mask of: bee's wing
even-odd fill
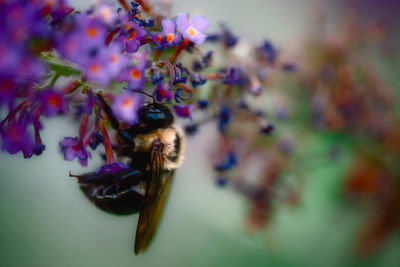
[[[145,250],[148,246],[157,228],[162,212],[169,190],[174,172],[175,171],[163,171],[163,158],[160,152],[156,151],[157,152],[152,152],[151,163],[152,174],[147,186],[147,191],[141,207],[137,228],[135,242],[135,254]]]

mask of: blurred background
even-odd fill
[[[294,208],[276,207],[273,219],[263,228],[248,234],[244,223],[250,203],[229,186],[223,188],[216,186],[213,168],[208,158],[217,134],[216,125],[208,124],[201,128],[199,134],[186,140],[185,162],[176,174],[165,212],[155,238],[147,252],[136,257],[133,252],[134,239],[138,215],[119,217],[102,212],[85,199],[76,182],[68,177],[68,172],[77,173],[98,168],[101,156],[95,154],[87,169],[82,168],[77,162],[66,162],[59,151],[58,142],[65,136],[75,136],[77,127],[67,120],[49,119],[44,124],[43,138],[46,142],[46,149],[42,156],[25,160],[19,155],[0,154],[0,214],[0,266],[250,266],[400,266],[400,237],[398,225],[374,252],[361,256],[354,252],[358,231],[367,218],[367,210],[342,200],[342,189],[344,178],[354,156],[350,138],[341,148],[340,156],[336,161],[324,162],[309,160],[302,170],[306,177],[298,205]],[[396,17],[399,10],[396,1],[384,0],[347,1],[275,0],[247,0],[193,1],[175,0],[173,4],[172,14],[183,12],[205,15],[210,21],[210,32],[217,29],[220,22],[224,22],[240,37],[244,36],[253,41],[271,40],[279,49],[285,58],[289,58],[309,74],[313,70],[303,62],[309,62],[305,54],[313,49],[309,42],[329,37],[333,42],[343,34],[341,28],[344,20],[357,18],[358,23],[371,23],[376,20],[381,21],[387,30],[390,41],[382,47],[383,53],[373,52],[364,54],[366,58],[375,62],[381,79],[394,93],[394,107],[398,110],[397,100],[400,90],[400,84],[397,70],[400,64],[398,60],[399,40]],[[329,150],[332,140],[324,135],[295,136],[293,141],[301,143],[299,148],[310,153]],[[75,0],[69,2],[79,10],[88,6],[89,2]],[[392,212],[400,214],[398,201]],[[299,78],[309,84],[309,75]],[[322,29],[315,26],[323,22]],[[358,46],[345,48],[356,50]]]

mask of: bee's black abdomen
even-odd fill
[[[96,206],[104,211],[115,214],[122,215],[126,215],[134,213],[139,211],[142,202],[144,197],[136,191],[135,192],[134,187],[128,188],[123,189],[118,192],[112,192],[108,194],[103,194],[104,188],[97,186],[86,186],[82,185],[81,188],[84,193]]]
[[[136,212],[140,209],[141,204],[144,197],[143,179],[146,177],[143,171],[133,168],[126,168],[115,172],[105,171],[88,173],[80,175],[71,175],[77,179],[84,194],[98,207],[107,212],[123,215],[124,214],[130,214]]]

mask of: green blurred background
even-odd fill
[[[216,132],[215,125],[206,125],[197,136],[187,139],[186,159],[184,165],[177,171],[166,209],[156,237],[146,253],[136,256],[132,253],[138,215],[119,217],[104,213],[87,201],[73,179],[68,178],[68,172],[79,173],[97,168],[100,164],[99,154],[94,153],[94,158],[85,171],[77,162],[65,162],[59,152],[58,142],[65,136],[75,136],[78,126],[67,120],[51,119],[46,121],[43,133],[46,149],[42,156],[26,160],[20,155],[0,154],[0,266],[7,266],[325,266],[400,266],[400,237],[398,231],[375,255],[362,259],[355,259],[353,249],[355,234],[363,218],[364,212],[338,202],[343,174],[351,156],[350,149],[344,146],[342,157],[334,164],[325,164],[309,169],[305,187],[300,206],[294,209],[279,208],[267,229],[249,235],[244,232],[243,222],[247,207],[246,200],[229,188],[219,188],[215,186],[213,170],[207,158],[209,140],[215,137]],[[216,29],[219,22],[224,20],[237,34],[260,40],[265,36],[283,49],[287,47],[296,52],[296,44],[303,40],[311,22],[309,14],[317,4],[325,6],[328,18],[333,21],[341,19],[340,6],[336,1],[286,0],[260,0],[188,1],[174,1],[172,13],[187,12],[194,14],[202,14],[210,19],[211,29]],[[302,141],[305,150],[320,151],[327,149],[330,142],[325,136],[313,137]],[[399,81],[394,73],[388,73],[389,84],[398,88]],[[71,2],[77,9],[85,7],[88,3],[76,0]]]

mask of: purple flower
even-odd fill
[[[109,58],[107,54],[103,53],[101,53],[101,54],[97,56],[92,58],[88,58],[86,62],[83,65],[83,69],[84,75],[88,80],[97,82],[98,83],[102,85],[107,85],[110,81],[112,78],[112,74],[107,67],[109,66],[107,65]]]
[[[215,166],[215,169],[219,171],[226,171],[230,169],[234,166],[237,165],[237,157],[235,153],[234,152],[230,152],[227,156],[227,158],[225,159],[220,163]]]
[[[38,79],[44,74],[45,74],[46,68],[46,67],[43,62],[32,56],[25,54],[26,55],[21,55],[21,57],[19,61],[18,62],[14,62],[14,64],[17,68],[18,73],[18,77],[23,79],[30,80],[34,81]]]
[[[127,90],[125,90],[115,98],[111,106],[114,113],[117,118],[125,122],[130,125],[135,124],[138,118],[138,111],[142,104],[142,98],[139,94],[131,92]]]
[[[89,17],[85,14],[80,14],[76,17],[73,29],[67,33],[57,36],[56,41],[56,47],[65,58],[84,67],[84,68],[88,66],[90,60],[96,57],[105,46],[106,30],[105,26],[97,17]]]
[[[209,25],[209,21],[204,17],[200,15],[193,16],[192,23],[189,23],[188,17],[186,13],[182,13],[178,15],[176,20],[179,31],[183,34],[183,36],[187,38],[191,41],[197,44],[200,44],[204,42],[206,38],[206,36],[203,32],[207,29]]]
[[[117,35],[116,41],[120,42],[123,46],[127,53],[133,53],[137,51],[141,44],[142,39],[143,40],[147,33],[146,29],[140,25],[134,22],[130,21],[126,21],[121,29],[118,36]]]
[[[197,101],[197,103],[200,109],[204,110],[205,109],[209,106],[209,101],[205,99],[201,99]]]
[[[128,67],[121,71],[120,75],[117,77],[117,81],[120,82],[127,81],[128,85],[127,86],[128,90],[142,90],[144,85],[146,81],[146,78],[144,72],[144,68],[140,65],[142,64],[137,64],[136,66],[132,66]]]
[[[204,67],[208,67],[211,66],[213,58],[214,52],[214,51],[210,50],[212,51],[208,51],[202,58],[202,62]]]
[[[106,34],[106,28],[102,22],[98,19],[95,17],[89,17],[88,15],[80,13],[76,18],[77,25],[77,29],[82,38],[80,42],[84,42],[84,45],[89,46],[101,44],[103,44],[105,40]]]
[[[258,56],[263,60],[270,62],[270,63],[274,62],[277,57],[278,53],[278,52],[274,46],[270,41],[266,40],[265,40],[260,47],[258,47],[256,51],[257,51]]]
[[[190,105],[186,104],[184,105],[174,105],[173,108],[177,116],[178,115],[179,117],[188,118],[192,119],[191,115],[190,110]]]
[[[35,144],[33,139],[32,134],[28,127],[29,119],[20,119],[16,120],[12,119],[8,121],[7,127],[1,127],[0,131],[2,139],[2,149],[12,154],[22,151],[25,158],[31,157],[34,152],[35,148]]]
[[[53,115],[65,113],[67,109],[67,103],[62,94],[51,89],[47,89],[40,91],[37,95],[37,100],[40,102],[43,114],[47,117],[53,116]]]
[[[165,39],[161,33],[162,32],[151,32],[150,35],[154,44],[155,45],[153,49],[163,49],[165,44]]]
[[[64,153],[64,159],[70,161],[71,161],[76,157],[78,157],[79,161],[82,166],[86,166],[87,164],[88,158],[91,158],[91,154],[90,152],[86,150],[82,141],[77,137],[64,137],[64,140],[60,142],[59,143],[61,147],[61,151]]]
[[[104,172],[109,172],[114,173],[119,171],[123,169],[132,168],[120,162],[113,162],[115,163],[107,164],[106,164],[102,166],[96,171],[97,173]]]
[[[183,100],[184,100],[181,95],[182,94],[182,90],[181,88],[177,88],[176,93],[175,91],[174,98],[176,103],[181,103],[182,101]]]
[[[235,68],[229,68],[227,71],[226,75],[223,80],[223,83],[226,84],[230,85],[234,85],[238,83],[239,83],[240,79],[238,70]]]
[[[155,92],[156,98],[157,103],[158,102],[162,102],[164,98],[169,102],[172,98],[172,94],[171,90],[167,89],[164,89],[162,85],[158,83],[157,88]]]
[[[174,65],[175,73],[175,75],[174,84],[181,83],[185,84],[187,81],[187,76],[185,74],[186,70],[183,67],[181,63],[179,63]]]
[[[207,41],[214,42],[219,40],[222,41],[222,42],[226,48],[230,48],[234,47],[237,43],[238,41],[238,37],[233,34],[225,24],[220,24],[221,32],[221,33],[214,34],[210,35],[207,36]]]
[[[166,44],[171,45],[169,46],[178,44],[181,40],[181,39],[180,35],[176,33],[176,24],[173,20],[169,19],[164,19],[163,21],[162,19],[163,30],[162,32],[165,37]]]
[[[104,139],[103,141],[103,136],[98,132],[100,131],[96,131],[92,133],[89,143],[89,146],[93,149],[91,150],[95,150],[100,143],[103,143]]]
[[[52,24],[59,22],[62,19],[69,14],[74,10],[69,4],[67,0],[59,0],[55,1],[43,1],[45,2],[45,6],[41,13],[45,14],[49,13],[51,14],[53,19]]]
[[[5,36],[0,33],[0,76],[9,78],[14,77],[19,79],[35,81],[42,75],[45,74],[46,69],[43,62],[32,56],[27,52],[24,44],[17,44],[13,43]]]
[[[207,81],[208,80],[204,77],[203,77],[201,73],[199,73],[189,72],[190,77],[193,88],[197,88],[200,85],[204,85]]]
[[[108,70],[111,76],[114,77],[124,68],[128,65],[130,60],[129,59],[126,54],[121,53],[122,49],[119,43],[112,43],[108,48],[104,50],[108,58],[107,62],[108,64]]]
[[[34,36],[45,36],[49,31],[49,27],[44,17],[41,13],[41,9],[43,5],[34,3],[27,1],[11,1],[8,3],[3,3],[0,12],[0,24],[3,25],[2,32],[6,33],[13,42],[20,44],[28,40]]]
[[[218,119],[218,128],[220,132],[225,133],[226,131],[227,125],[229,124],[230,120],[230,116],[228,108],[226,106],[222,106],[222,107],[219,114]]]
[[[153,84],[160,84],[164,78],[165,75],[161,72],[160,72],[158,68],[152,68],[150,72],[150,78]]]
[[[14,103],[15,93],[15,89],[16,84],[13,78],[11,77],[4,77],[0,76],[0,108],[3,103],[7,105],[9,109],[11,109]]]

